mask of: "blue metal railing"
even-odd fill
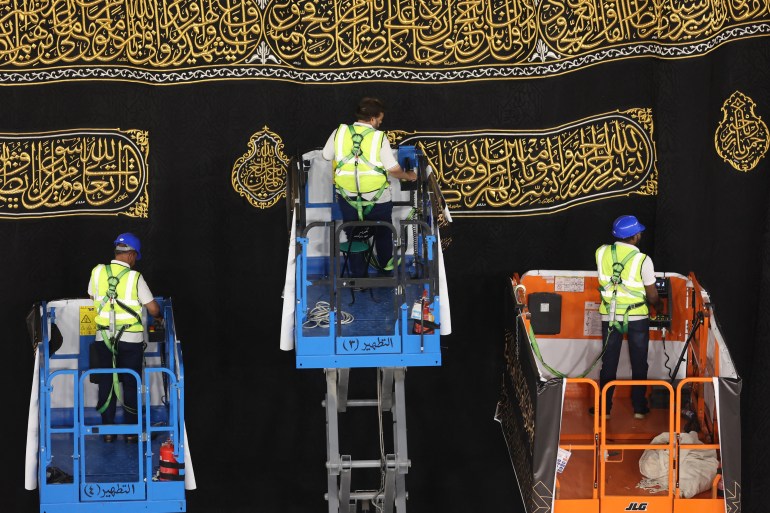
[[[381,221],[332,222],[312,222],[298,232],[296,258],[296,294],[295,327],[297,366],[306,368],[371,366],[440,365],[439,332],[412,334],[408,329],[410,317],[406,291],[418,287],[417,300],[424,289],[430,300],[436,325],[440,323],[438,284],[437,239],[428,223],[418,220],[402,221],[404,236],[400,239],[392,224]],[[415,232],[417,253],[413,257],[414,273],[407,269],[405,242],[394,244],[393,258],[398,264],[390,277],[359,277],[353,278],[340,276],[340,238],[345,228],[388,227],[393,233],[393,239],[403,241],[407,240],[407,231],[411,229]],[[357,332],[346,328],[346,335],[342,335],[340,293],[353,287],[388,287],[394,291],[393,326],[375,334]],[[328,288],[329,305],[328,320],[329,328],[309,336],[302,332],[310,308],[308,291],[310,287]],[[316,273],[312,280],[308,253],[311,244],[310,231],[326,230],[330,254],[312,258],[325,260],[321,274]]]
[[[184,483],[172,481],[159,481],[152,475],[157,459],[153,462],[153,438],[165,432],[174,443],[174,456],[178,463],[184,463],[184,367],[180,342],[177,341],[171,299],[156,298],[161,305],[166,325],[165,337],[157,353],[147,353],[146,357],[161,356],[160,366],[146,367],[142,376],[128,368],[87,368],[88,360],[82,353],[89,341],[81,335],[79,353],[50,355],[50,326],[56,320],[56,310],[43,301],[41,320],[42,341],[39,348],[39,438],[38,481],[40,489],[41,510],[50,512],[91,511],[97,501],[108,512],[113,505],[119,511],[125,511],[127,501],[145,500],[143,510],[160,512],[165,511],[179,511],[184,504]],[[86,390],[92,374],[131,374],[136,380],[139,403],[137,424],[109,424],[93,423],[93,415],[86,409]],[[138,470],[129,474],[131,478],[118,483],[86,483],[88,472],[85,453],[105,447],[88,443],[86,439],[105,434],[139,435],[141,442],[136,445]],[[47,483],[47,472],[54,461],[54,444],[57,458],[72,459],[72,482]],[[72,405],[60,406],[53,404],[54,387],[68,387],[72,392]],[[152,377],[160,375],[166,397],[162,405],[153,405]],[[92,496],[87,493],[91,488],[101,487],[103,491],[106,487],[121,488],[120,494]],[[51,370],[51,359],[73,361],[76,368]],[[166,417],[163,423],[153,424],[153,414]],[[56,435],[68,435],[54,443],[51,437]]]

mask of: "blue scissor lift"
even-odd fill
[[[38,477],[41,513],[98,512],[103,513],[144,511],[161,513],[186,511],[184,468],[184,369],[180,342],[176,338],[171,299],[156,298],[163,311],[165,327],[151,328],[146,337],[145,366],[141,377],[129,369],[89,369],[89,347],[95,338],[88,322],[93,320],[93,302],[85,299],[42,302],[36,314],[35,324],[39,332],[39,430]],[[103,425],[95,406],[97,386],[91,382],[92,376],[114,372],[120,376],[131,374],[137,379],[138,424],[122,424],[121,406],[117,408],[116,424]],[[161,445],[169,440],[173,445],[174,470],[165,470],[163,476],[159,474]],[[127,435],[137,435],[138,443],[129,443],[123,440]],[[52,344],[52,332],[62,332],[58,344]],[[105,443],[103,435],[117,435],[113,443]]]
[[[424,157],[413,147],[399,149],[399,160],[404,168],[418,168],[420,179],[409,191],[394,186],[394,218],[399,208],[410,212],[396,225],[381,221],[342,222],[337,207],[328,191],[330,166],[322,160],[305,157],[294,166],[287,203],[293,205],[296,235],[296,274],[295,347],[297,368],[325,369],[327,387],[324,404],[326,411],[328,492],[326,496],[330,513],[354,513],[358,503],[370,502],[385,512],[406,512],[405,476],[410,465],[407,452],[404,378],[407,366],[440,366],[440,306],[436,216],[430,202],[439,200],[429,189]],[[380,459],[356,460],[349,455],[340,454],[339,414],[352,407],[377,407],[379,417]],[[350,252],[362,249],[368,265],[373,242],[370,235],[358,236],[358,249],[346,238],[344,229],[350,227],[361,229],[380,227],[392,231],[394,262],[398,263],[390,276],[370,266],[364,276],[351,277],[347,265]],[[348,399],[350,368],[377,368],[377,396],[373,399]],[[375,490],[351,490],[352,469],[379,469],[382,479]],[[384,454],[382,412],[390,412],[393,420],[393,454]],[[323,178],[327,201],[314,202],[308,182],[325,172],[329,176]]]

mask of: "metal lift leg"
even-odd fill
[[[349,368],[341,368],[337,370],[339,378],[338,379],[338,401],[337,412],[345,412],[347,409],[348,396]]]
[[[327,499],[328,501],[329,513],[339,513],[339,493],[337,481],[337,477],[340,473],[341,460],[339,452],[339,439],[337,411],[337,369],[325,369],[327,386],[326,398],[325,399],[327,443],[327,472],[328,492]]]
[[[391,454],[386,456],[386,473],[384,489],[384,513],[393,513],[394,499],[395,498],[396,482],[395,476],[396,472],[395,456]]]
[[[382,504],[384,512],[393,513],[394,507],[398,513],[406,513],[406,501],[405,476],[410,465],[407,452],[405,404],[405,368],[380,368],[376,371],[381,374],[379,395],[382,411],[390,411],[393,419],[394,454],[385,454],[385,462],[378,460],[354,460],[348,455],[339,455],[339,436],[338,413],[346,411],[347,407],[378,406],[378,400],[365,399],[347,400],[349,369],[331,369],[325,369],[327,385],[327,391],[324,403],[326,411],[328,492],[327,497],[330,513],[355,513],[356,501],[373,499]],[[385,463],[385,483],[382,492],[351,491],[352,469],[357,468],[380,468]]]
[[[389,411],[392,409],[393,401],[393,392],[394,368],[379,368],[378,370],[382,375],[380,395],[383,411]]]
[[[339,503],[340,501],[340,511],[346,513],[351,512],[355,513],[355,502],[351,506],[350,494],[352,467],[352,461],[350,455],[342,455],[341,458],[342,466],[341,470]]]
[[[394,373],[395,383],[395,400],[391,412],[393,419],[394,445],[396,471],[395,474],[395,496],[396,508],[399,513],[406,513],[406,500],[405,477],[410,464],[408,457],[407,444],[407,437],[405,405],[405,368],[397,368]]]

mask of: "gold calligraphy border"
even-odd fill
[[[286,180],[290,159],[283,153],[284,143],[280,136],[264,126],[262,130],[252,135],[248,143],[248,150],[235,162],[231,174],[231,183],[235,191],[241,196],[246,198],[251,205],[262,210],[272,207],[282,198],[286,196]]]
[[[27,133],[0,133],[0,219],[32,219],[84,215],[124,215],[130,217],[147,218],[149,209],[148,172],[149,137],[147,131],[134,129],[77,129],[73,130]],[[120,154],[122,147],[127,150]]]
[[[719,8],[716,4],[690,5],[674,0],[664,0],[654,10],[646,0],[590,0],[573,5],[553,0],[525,0],[521,2],[455,1],[419,4],[381,1],[323,0],[296,2],[285,0],[179,0],[173,2],[122,0],[105,3],[66,2],[64,7],[52,0],[38,0],[21,5],[9,1],[0,7],[0,85],[30,84],[66,80],[115,80],[167,85],[210,80],[265,79],[303,83],[341,83],[366,81],[435,82],[525,78],[558,75],[605,62],[648,56],[674,59],[703,55],[730,41],[770,35],[770,4],[759,2]]]
[[[654,141],[652,111],[648,108],[637,108],[586,118],[548,130],[520,131],[487,131],[432,133],[410,133],[394,131],[388,134],[392,141],[401,145],[416,145],[422,149],[435,174],[440,188],[453,217],[501,217],[543,215],[558,212],[575,206],[616,197],[635,195],[657,195],[658,172],[656,166],[657,159]],[[560,195],[541,192],[540,188],[560,191]]]
[[[716,129],[714,138],[716,151],[719,156],[737,171],[748,172],[756,168],[759,163],[765,156],[770,146],[770,133],[766,124],[756,112],[756,104],[748,95],[736,90],[724,103],[721,109],[723,117]]]

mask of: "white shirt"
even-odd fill
[[[641,273],[642,284],[646,286],[654,284],[656,280],[655,276],[654,265],[648,254],[642,262]],[[624,246],[634,250],[639,250],[636,246],[619,241],[614,242],[619,246]],[[628,320],[630,321],[648,318],[648,316],[642,315],[629,315]],[[601,315],[602,321],[609,321],[609,315]],[[619,319],[615,320],[622,320],[622,315]]]
[[[140,274],[137,285],[137,293],[139,302],[144,306],[154,300],[154,297],[151,292],[142,275]],[[121,341],[126,342],[144,342],[144,334],[140,332],[135,333],[131,332],[124,332],[121,338]],[[89,279],[88,294],[92,299],[96,297],[98,286]],[[129,268],[128,264],[119,260],[112,259],[110,263]],[[102,340],[101,332],[98,329],[96,335],[96,340]]]

